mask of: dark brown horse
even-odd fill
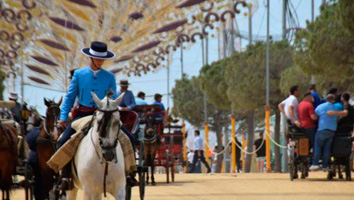
[[[150,167],[151,171],[151,181],[152,185],[156,185],[154,177],[154,169],[155,165],[154,164],[154,160],[156,156],[157,151],[159,147],[159,137],[157,131],[156,120],[153,116],[149,115],[147,116],[146,117],[146,126],[144,130],[144,155],[145,165],[146,167]],[[149,184],[149,173],[147,169],[146,184]]]
[[[12,180],[12,175],[14,175],[16,170],[16,166],[18,154],[17,149],[17,144],[18,140],[17,135],[18,135],[17,130],[13,125],[9,124],[5,124],[0,121],[0,187],[2,191],[2,199],[5,200],[9,200],[10,198],[10,189],[13,183]]]
[[[41,174],[34,174],[39,182],[38,185],[40,188],[40,193],[37,198],[41,199],[45,199],[49,198],[49,192],[53,189],[55,172],[46,164],[47,162],[56,151],[56,141],[59,136],[59,131],[57,127],[57,123],[60,113],[60,106],[62,101],[62,97],[58,103],[51,100],[44,99],[44,102],[47,108],[46,113],[46,117],[41,126],[38,138],[37,139],[38,168],[38,172]]]

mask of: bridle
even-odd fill
[[[93,122],[96,118],[97,112],[101,112],[103,113],[103,117],[101,121],[99,123],[98,121],[97,131],[99,134],[99,144],[102,151],[102,156],[100,156],[96,148],[95,149],[97,155],[102,165],[104,158],[106,162],[114,161],[114,163],[118,163],[116,152],[116,148],[118,144],[118,139],[120,132],[121,126],[122,126],[120,121],[114,124],[113,125],[118,125],[118,132],[114,141],[114,144],[108,146],[104,145],[103,140],[107,135],[108,130],[112,125],[112,124],[111,123],[109,127],[109,120],[110,120],[113,113],[118,112],[120,111],[117,107],[116,109],[112,110],[105,110],[99,109],[94,113],[90,122],[90,127],[92,126]],[[104,154],[113,154],[113,158],[112,160]],[[91,140],[93,144],[94,144],[92,136],[92,132],[91,134]]]
[[[56,142],[54,139],[54,135],[53,130],[59,131],[58,130],[58,121],[57,123],[59,116],[60,112],[60,108],[59,107],[55,105],[52,105],[47,108],[46,117],[47,118],[43,120],[42,125],[44,129],[44,131],[49,138],[50,143],[55,144]],[[48,118],[50,117],[53,117],[54,123],[54,129],[52,130],[48,130],[49,122]]]
[[[153,118],[151,116],[147,116],[147,120],[148,118],[147,122],[148,122],[146,127],[145,125],[144,134],[144,143],[151,144],[156,142],[157,138],[157,134],[156,127],[149,121],[154,119],[149,119],[149,117]],[[154,133],[152,137],[147,138],[145,133],[146,133],[149,128],[153,128],[154,132]]]

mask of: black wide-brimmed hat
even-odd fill
[[[84,48],[81,50],[83,54],[84,54],[89,57],[93,58],[102,59],[109,59],[115,57],[115,54],[107,49],[107,45],[104,43],[97,41],[95,41],[91,43],[91,47]]]
[[[119,85],[122,86],[129,86],[130,85],[128,81],[126,80],[121,80]]]

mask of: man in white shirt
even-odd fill
[[[200,137],[200,133],[199,130],[195,130],[194,134],[195,136],[194,143],[193,148],[194,146],[194,156],[192,165],[190,169],[190,173],[192,173],[194,171],[196,164],[199,158],[201,160],[207,169],[207,173],[210,173],[211,171],[211,169],[209,165],[205,160],[204,153],[204,140]]]
[[[298,103],[297,96],[298,98],[300,93],[298,87],[299,86],[292,86],[290,89],[290,96],[278,105],[279,110],[281,111],[283,115],[287,117],[287,119],[291,120],[292,123],[299,127],[301,126],[298,115],[297,111],[298,107]]]

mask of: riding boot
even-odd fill
[[[64,191],[73,189],[73,185],[71,169],[71,162],[65,165],[65,166],[62,170],[61,180],[58,189]]]
[[[136,180],[135,175],[136,177],[136,172],[131,172],[127,175],[126,180],[127,183],[130,187],[139,186],[139,182]]]

